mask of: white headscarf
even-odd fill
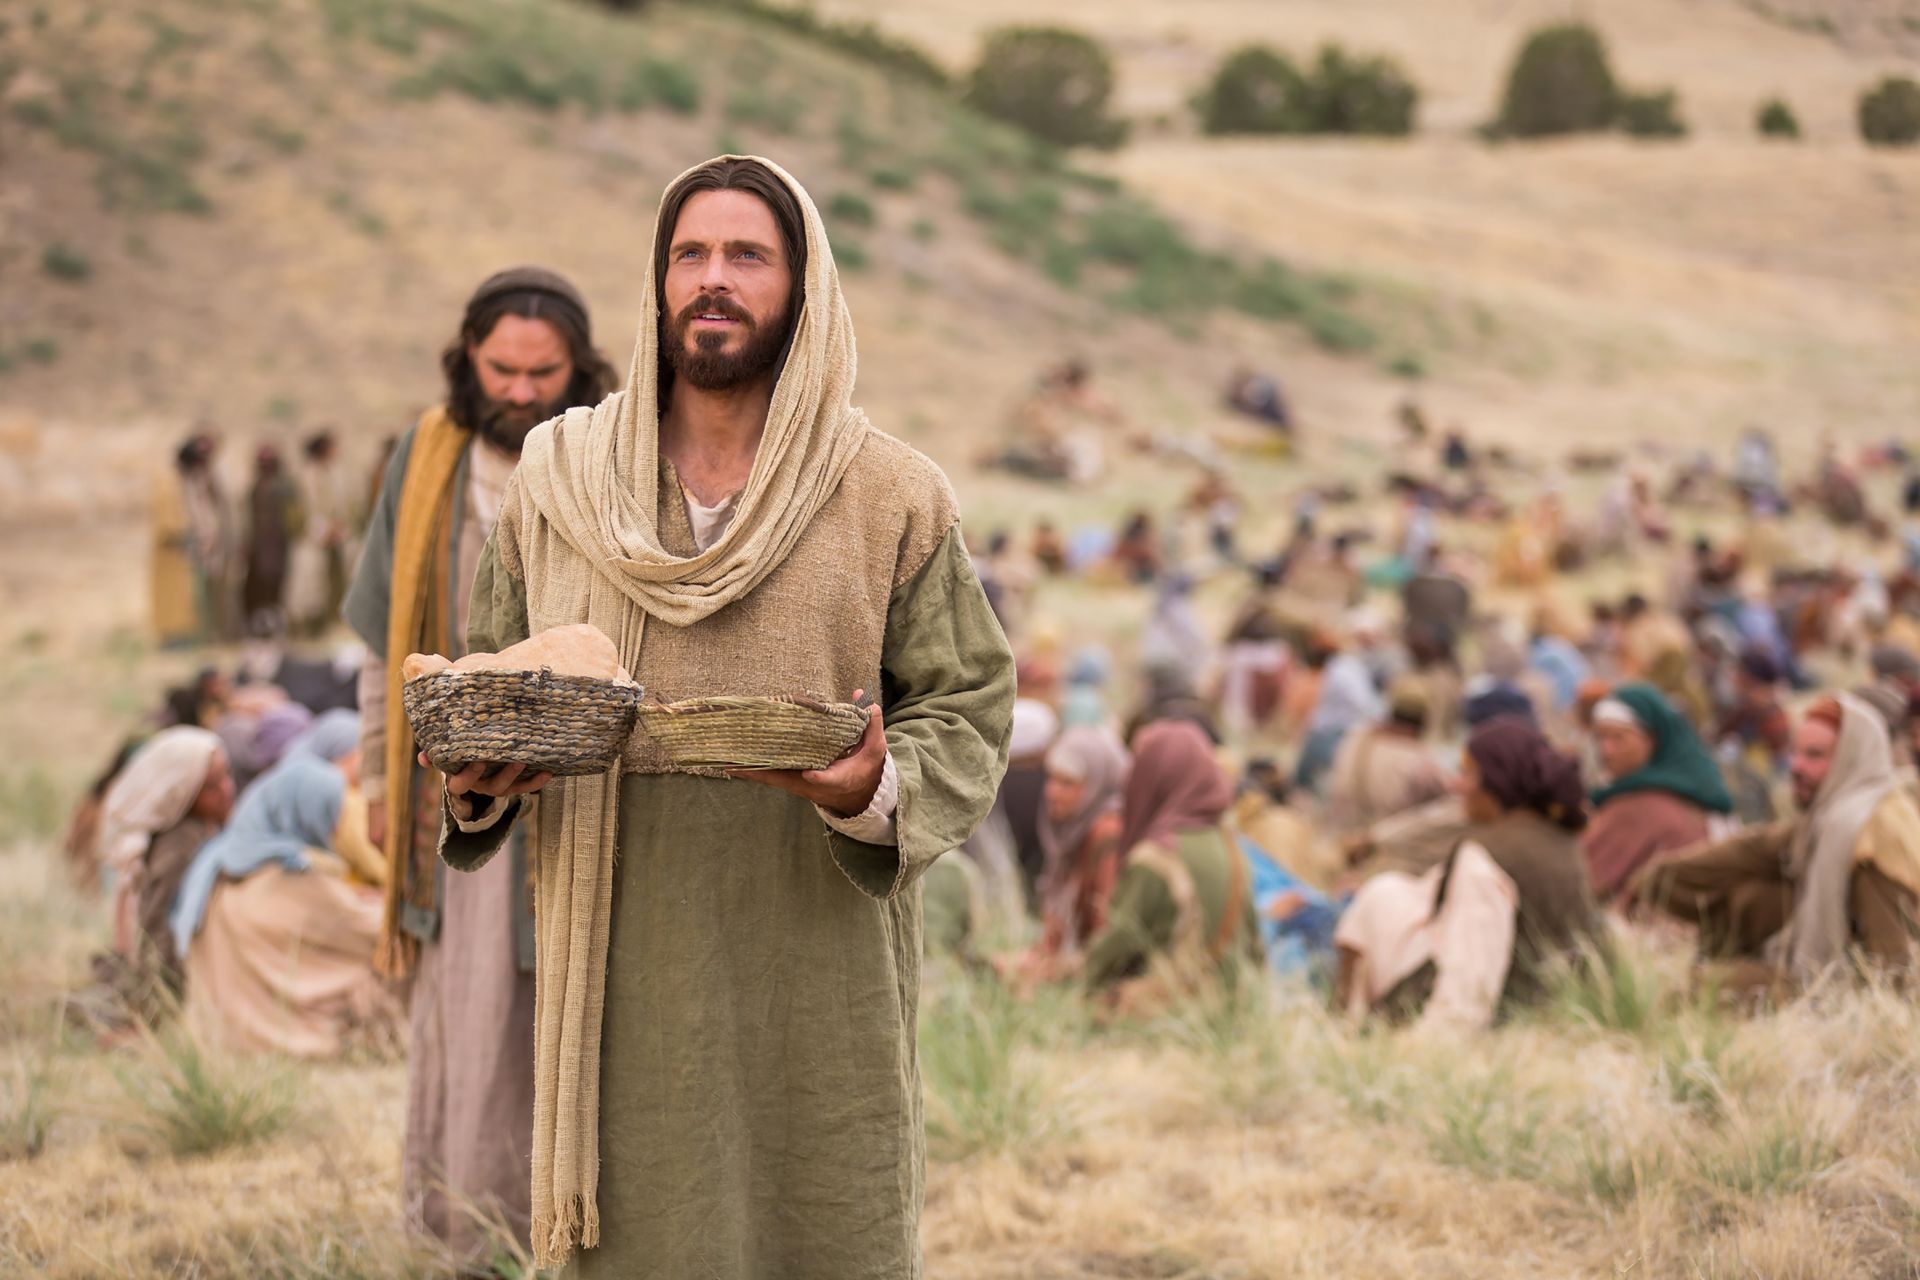
[[[130,954],[135,942],[135,909],[145,868],[145,857],[154,838],[185,820],[224,748],[219,738],[205,729],[181,726],[164,729],[138,749],[106,793],[97,848],[100,860],[113,876],[115,944],[122,954]]]
[[[1837,694],[1841,722],[1828,772],[1788,846],[1784,873],[1795,886],[1793,912],[1787,927],[1772,941],[1776,961],[1784,961],[1798,981],[1808,982],[1843,957],[1850,938],[1849,905],[1855,851],[1862,830],[1897,783],[1885,723],[1869,705],[1849,693]]]

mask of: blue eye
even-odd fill
[[[741,256],[745,258],[759,259],[760,255],[754,251],[749,250],[741,252]]]

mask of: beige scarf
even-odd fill
[[[868,435],[867,419],[850,403],[857,363],[853,330],[820,214],[804,190],[785,170],[760,159],[792,192],[803,210],[807,258],[803,301],[750,476],[728,530],[704,552],[682,560],[663,549],[659,521],[658,283],[649,251],[638,337],[625,388],[592,409],[574,409],[531,434],[503,504],[499,549],[506,571],[540,586],[540,617],[529,619],[531,631],[584,619],[616,641],[626,669],[637,672],[647,619],[678,627],[696,623],[750,592],[783,561],[840,482]],[[556,781],[539,810],[536,835],[537,956],[532,1241],[537,1264],[547,1268],[598,1242],[597,1187],[600,1051],[616,836],[618,768],[602,776]],[[676,178],[672,192],[706,164]],[[673,231],[657,223],[656,242]]]
[[[1862,831],[1891,794],[1899,808],[1890,818],[1897,824],[1895,847],[1886,851],[1891,857],[1920,848],[1920,817],[1904,795],[1899,795],[1885,720],[1866,703],[1850,693],[1837,694],[1842,722],[1828,773],[1788,844],[1784,874],[1796,887],[1789,925],[1769,943],[1771,958],[1789,968],[1795,979],[1805,984],[1845,957],[1851,938],[1849,907],[1856,854]],[[1888,870],[1900,881],[1912,878],[1901,865]]]

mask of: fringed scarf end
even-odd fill
[[[535,1213],[531,1233],[535,1249],[535,1263],[542,1269],[563,1267],[579,1249],[596,1247],[599,1243],[600,1225],[596,1201],[582,1195],[566,1197],[554,1213]]]

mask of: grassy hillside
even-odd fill
[[[145,449],[149,431],[205,417],[242,436],[331,420],[364,439],[394,430],[434,393],[434,358],[471,283],[502,262],[540,258],[575,274],[595,302],[604,347],[627,351],[652,203],[674,172],[719,150],[749,148],[774,154],[807,180],[828,215],[867,348],[861,395],[883,422],[912,436],[938,425],[977,441],[978,413],[1030,379],[1035,362],[1077,349],[1149,350],[1231,314],[1273,340],[1365,353],[1381,345],[1338,281],[1296,274],[1266,254],[1221,256],[1116,184],[963,109],[946,95],[768,24],[669,5],[634,21],[562,0],[163,0],[132,7],[82,0],[11,15],[0,51],[8,204],[0,260],[14,285],[0,304],[0,402],[121,447]],[[94,475],[79,498],[92,503],[111,479]]]

